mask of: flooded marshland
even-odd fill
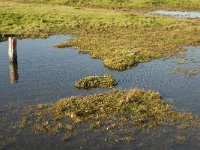
[[[8,46],[7,42],[0,43],[1,54],[0,63],[1,72],[0,73],[0,83],[1,81],[0,90],[1,90],[0,101],[1,105],[14,102],[37,103],[54,102],[61,98],[77,95],[85,95],[109,91],[106,89],[78,90],[74,85],[75,81],[87,76],[94,75],[99,75],[110,74],[117,79],[118,83],[116,87],[117,88],[129,89],[135,87],[159,91],[165,99],[174,100],[175,106],[186,111],[198,114],[200,105],[198,101],[199,94],[198,90],[200,86],[198,82],[200,79],[200,74],[193,75],[189,77],[185,74],[179,72],[175,73],[173,68],[183,67],[198,68],[200,56],[199,47],[187,47],[186,58],[174,58],[163,60],[156,60],[149,62],[140,64],[137,66],[122,72],[110,70],[103,66],[102,61],[97,59],[92,59],[88,54],[79,54],[77,49],[70,48],[58,49],[53,45],[71,38],[68,36],[53,36],[47,39],[30,39],[18,40],[17,52],[18,52],[18,64],[10,64],[8,58]],[[185,60],[185,64],[180,64],[179,62]]]
[[[102,61],[97,59],[92,59],[88,54],[79,54],[77,49],[70,48],[58,49],[53,45],[70,39],[70,36],[52,36],[47,39],[30,39],[18,40],[17,46],[18,60],[16,64],[9,63],[8,56],[8,45],[7,41],[0,43],[0,80],[1,84],[0,87],[1,121],[5,123],[1,123],[1,134],[0,138],[3,139],[6,149],[26,149],[30,144],[34,145],[32,149],[40,148],[47,149],[54,147],[56,149],[63,149],[67,148],[84,149],[90,148],[95,145],[99,149],[110,148],[131,149],[133,145],[137,149],[149,149],[149,145],[153,149],[166,147],[173,149],[174,147],[182,149],[184,145],[175,142],[171,136],[175,138],[181,133],[177,133],[176,129],[172,128],[158,129],[156,130],[140,132],[130,127],[126,132],[120,129],[116,132],[109,132],[105,129],[101,129],[92,131],[88,130],[82,130],[80,126],[79,134],[74,136],[68,143],[61,140],[64,135],[56,135],[36,133],[28,128],[22,133],[13,129],[4,130],[11,124],[15,124],[26,106],[30,104],[47,103],[51,103],[56,101],[61,98],[76,95],[87,95],[95,93],[99,93],[109,91],[109,89],[104,89],[80,90],[74,87],[74,83],[81,78],[92,75],[96,75],[111,74],[118,82],[116,88],[125,89],[130,89],[136,87],[158,91],[168,102],[172,102],[177,109],[192,113],[196,115],[200,114],[199,110],[200,106],[199,99],[200,95],[199,91],[200,87],[199,83],[200,77],[198,73],[189,75],[179,71],[175,68],[200,68],[200,47],[187,47],[184,58],[174,58],[163,60],[156,60],[149,62],[140,64],[135,67],[122,72],[110,70],[103,66]],[[189,135],[190,141],[185,146],[186,148],[198,147],[198,143],[194,140],[199,136],[197,131],[193,130],[185,132],[186,136]],[[127,142],[122,140],[119,142],[113,141],[113,137],[117,137],[128,133],[137,135],[137,142]],[[166,142],[159,144],[164,138]]]

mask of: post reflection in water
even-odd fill
[[[16,38],[10,37],[8,39],[8,47],[9,63],[10,78],[10,82],[13,84],[14,84],[18,81],[19,77],[18,70],[17,52],[17,42]]]
[[[18,64],[17,60],[14,62],[10,62],[9,64],[10,78],[10,83],[14,84],[17,83],[17,82],[19,78],[18,68]]]

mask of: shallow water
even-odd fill
[[[101,60],[91,59],[89,55],[83,54],[79,54],[78,51],[72,48],[59,49],[54,46],[55,44],[69,39],[69,36],[53,36],[47,39],[32,39],[18,40],[17,53],[18,51],[18,79],[15,84],[13,80],[15,74],[9,68],[13,65],[9,65],[7,50],[8,49],[7,42],[0,43],[0,95],[0,104],[2,105],[11,102],[39,103],[42,102],[52,102],[64,97],[68,97],[74,95],[85,95],[99,92],[108,91],[105,89],[81,90],[74,87],[74,82],[79,79],[90,75],[95,75],[112,74],[118,81],[117,88],[129,89],[135,87],[137,87],[159,91],[164,98],[169,99],[173,99],[176,106],[181,109],[198,114],[200,114],[200,105],[199,101],[200,93],[199,91],[200,87],[199,80],[200,82],[200,75],[198,74],[192,77],[188,77],[182,74],[174,74],[170,68],[178,65],[177,62],[179,59],[174,58],[166,60],[155,60],[147,63],[139,64],[138,66],[122,72],[112,71],[104,67]],[[188,59],[193,57],[197,60],[200,55],[200,47],[188,47]],[[198,62],[185,64],[183,65],[199,65],[200,63]]]
[[[95,93],[108,91],[108,89],[78,90],[74,86],[74,82],[83,77],[91,75],[95,75],[112,74],[118,81],[116,88],[130,89],[131,88],[137,87],[159,91],[166,100],[173,100],[174,106],[181,110],[192,112],[195,114],[200,115],[200,91],[200,74],[188,77],[188,76],[181,73],[173,73],[171,68],[178,67],[200,67],[200,47],[187,47],[186,58],[184,64],[177,64],[184,59],[178,58],[173,58],[166,60],[155,60],[150,62],[139,64],[138,66],[122,72],[110,70],[104,67],[101,60],[91,59],[89,55],[83,54],[79,54],[77,50],[70,48],[59,49],[52,46],[63,41],[69,40],[71,36],[53,36],[47,39],[30,39],[18,40],[17,53],[18,51],[18,65],[9,64],[7,51],[8,51],[7,41],[0,43],[0,107],[10,103],[18,102],[28,104],[50,102],[54,102],[60,98],[75,95],[86,95]],[[113,137],[112,133],[82,131],[69,142],[65,143],[61,140],[63,135],[52,136],[50,135],[35,135],[33,131],[28,130],[22,134],[18,135],[18,140],[16,144],[9,144],[5,149],[27,149],[30,144],[33,145],[32,149],[51,149],[49,148],[60,149],[70,148],[77,149],[92,149],[96,148],[101,149],[113,148],[128,149],[132,149],[133,145],[137,149],[152,149],[159,148],[176,149],[200,147],[199,141],[192,140],[186,145],[179,145],[172,140],[171,136],[175,136],[174,134],[175,130],[168,132],[162,130],[159,132],[153,132],[149,134],[137,132],[138,140],[133,143],[120,142],[118,143],[110,144],[109,137]],[[3,107],[0,113],[1,122],[0,127],[0,140],[8,131],[3,130],[17,117],[11,114],[3,113],[4,108]],[[190,137],[192,138],[200,136],[194,130],[193,132],[197,135]],[[9,136],[12,136],[13,132],[9,130]],[[167,142],[162,143],[163,139]]]
[[[160,10],[156,10],[158,11],[154,11],[150,13],[153,14],[166,15],[173,16],[179,18],[194,18],[192,19],[196,18],[200,18],[200,12],[194,12],[180,11],[172,11]]]

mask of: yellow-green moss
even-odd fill
[[[97,128],[101,127],[102,120],[110,122],[108,126],[109,130],[114,128],[120,124],[123,124],[127,122],[131,122],[132,126],[143,128],[154,128],[158,126],[165,125],[173,125],[178,122],[185,121],[192,121],[197,118],[191,114],[180,112],[176,112],[171,105],[164,102],[163,101],[159,93],[151,91],[146,91],[139,89],[133,89],[128,91],[118,90],[113,90],[109,93],[92,95],[86,96],[76,96],[60,100],[54,104],[50,104],[45,107],[41,108],[41,104],[36,108],[28,115],[29,121],[26,123],[29,124],[38,131],[45,132],[58,132],[62,130],[69,132],[74,132],[76,124],[79,124],[84,122],[90,124],[90,128]]]
[[[79,88],[83,88],[87,89],[92,88],[109,88],[113,87],[117,83],[115,79],[110,75],[104,75],[102,76],[89,76],[85,78],[78,80],[75,84],[76,87]]]

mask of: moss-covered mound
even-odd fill
[[[85,123],[89,123],[96,122],[95,126],[100,126],[100,122],[106,122],[106,119],[109,123],[108,126],[114,127],[128,122],[132,124],[130,125],[137,128],[153,128],[162,125],[173,125],[178,122],[185,121],[189,121],[190,124],[196,117],[190,114],[181,112],[176,112],[170,104],[163,102],[159,93],[151,91],[146,91],[138,89],[133,89],[128,91],[118,90],[114,90],[108,93],[104,94],[92,95],[83,97],[81,96],[77,96],[59,100],[59,101],[54,104],[50,105],[45,105],[41,104],[36,107],[28,116],[28,120],[22,119],[22,126],[24,127],[27,123],[35,129],[39,131],[46,132],[56,132],[65,130],[68,131],[74,131],[78,124]]]
[[[86,88],[84,89],[93,88],[109,88],[114,86],[115,84],[116,86],[116,80],[110,75],[105,75],[101,76],[89,76],[85,78],[81,79],[75,83],[75,86],[78,88]]]

